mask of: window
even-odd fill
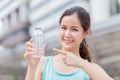
[[[114,15],[120,13],[120,0],[110,0],[110,9],[111,15]]]

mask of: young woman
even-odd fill
[[[28,63],[28,68],[26,78],[26,80],[65,80],[114,80],[109,76],[108,76],[104,70],[98,65],[94,63],[91,62],[91,59],[90,54],[88,50],[88,47],[86,43],[85,39],[90,33],[90,19],[89,15],[87,11],[81,7],[76,6],[66,10],[62,15],[59,22],[60,23],[59,34],[60,39],[62,47],[61,46],[61,50],[54,48],[52,50],[59,54],[54,56],[42,57],[39,59],[32,57],[32,54],[35,54],[36,50],[34,48],[31,39],[28,43],[27,41],[27,49],[24,55]],[[45,49],[45,44],[43,47],[44,51]]]

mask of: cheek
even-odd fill
[[[61,30],[59,30],[59,36],[61,40],[63,38],[64,32]]]
[[[79,42],[80,44],[83,39],[83,35],[81,34],[72,34],[74,35],[74,39],[78,42]]]

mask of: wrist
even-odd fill
[[[28,65],[28,69],[31,70],[35,70],[37,66],[34,66]]]
[[[79,66],[81,68],[85,68],[89,63],[87,60],[83,59],[81,59],[81,62]]]

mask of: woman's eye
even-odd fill
[[[79,31],[76,29],[72,29],[72,31]]]
[[[66,30],[68,28],[64,27],[61,27],[61,29]]]

